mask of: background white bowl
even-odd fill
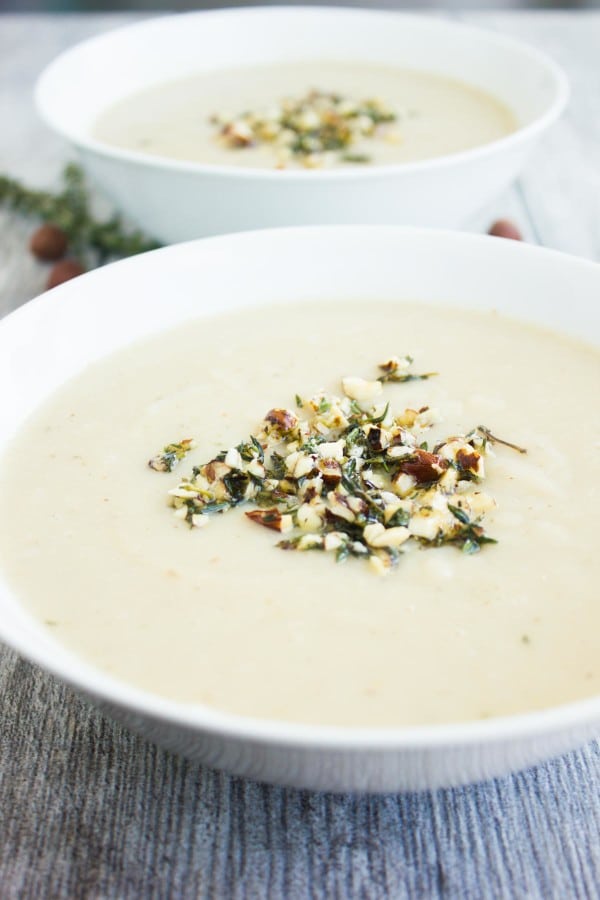
[[[194,317],[255,304],[330,299],[341,303],[349,299],[413,300],[479,309],[492,308],[600,344],[600,265],[514,242],[488,237],[386,227],[319,227],[248,233],[190,243],[133,258],[84,275],[27,304],[0,323],[0,384],[10,385],[0,404],[0,451],[28,415],[52,391],[92,361],[128,343]],[[117,681],[84,662],[54,640],[24,608],[0,575],[0,636],[22,653],[88,695],[107,712],[147,737],[195,759],[263,780],[329,790],[385,790],[434,788],[478,780],[530,764],[573,747],[599,730],[600,697],[539,713],[458,725],[394,729],[362,729],[315,727],[243,718],[201,706],[178,704]]]
[[[380,223],[456,227],[501,190],[518,174],[538,137],[560,113],[568,96],[565,76],[551,60],[527,46],[497,34],[437,19],[376,11],[330,8],[262,8],[258,7],[164,17],[114,31],[85,42],[59,56],[41,75],[36,92],[38,109],[48,124],[75,145],[87,170],[121,208],[149,233],[166,243],[212,234],[281,225],[340,223]],[[151,85],[206,70],[256,63],[324,59],[373,61],[425,70],[457,78],[493,93],[515,112],[521,127],[510,136],[467,151],[416,163],[326,171],[290,171],[258,170],[175,161],[116,148],[91,138],[91,129],[99,114],[114,102]]]

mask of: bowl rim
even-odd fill
[[[47,126],[80,149],[108,159],[166,171],[241,179],[289,182],[361,180],[433,171],[454,165],[467,164],[516,147],[529,141],[552,124],[563,112],[569,100],[570,88],[566,73],[553,58],[524,41],[494,30],[438,17],[430,17],[408,12],[380,9],[326,6],[261,6],[253,5],[212,10],[198,10],[172,15],[156,16],[109,30],[80,42],[62,52],[42,70],[34,85],[34,101],[38,113]],[[473,35],[474,41],[483,40],[509,51],[513,50],[527,56],[553,79],[554,97],[548,108],[527,124],[498,139],[460,151],[411,162],[361,167],[322,169],[295,169],[257,168],[174,159],[121,148],[79,132],[48,111],[44,100],[48,83],[55,74],[72,56],[86,48],[109,42],[113,36],[154,27],[158,21],[177,20],[183,22],[190,17],[208,19],[231,19],[290,14],[313,16],[327,14],[348,18],[368,17],[382,22],[386,19],[435,23],[451,30]]]
[[[41,622],[18,600],[18,591],[11,588],[0,573],[0,593],[9,596],[38,634],[31,637],[28,629],[0,617],[0,638],[19,653],[77,690],[95,698],[105,708],[112,704],[157,722],[182,728],[193,733],[205,733],[240,741],[251,741],[257,745],[313,750],[389,752],[403,750],[426,750],[447,747],[459,748],[535,738],[581,726],[591,726],[600,720],[600,694],[540,710],[486,719],[428,725],[375,727],[361,726],[335,726],[300,723],[282,719],[268,719],[226,712],[204,704],[181,703],[143,689],[105,673],[45,631]],[[498,239],[485,235],[403,226],[345,226],[299,226],[237,233],[193,240],[109,264],[35,298],[0,320],[0,343],[5,323],[29,314],[37,307],[78,291],[93,279],[112,277],[111,273],[144,264],[144,257],[179,253],[194,255],[197,248],[211,247],[232,241],[259,240],[269,243],[272,236],[284,232],[294,235],[312,233],[321,238],[331,232],[352,231],[373,236],[383,232],[469,243],[476,247]],[[502,253],[558,260],[560,264],[594,273],[600,283],[600,264],[555,250],[514,241],[501,241]]]

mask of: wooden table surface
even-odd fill
[[[193,765],[144,741],[103,717],[60,683],[0,646],[0,898],[143,898],[147,897],[334,898],[591,898],[600,896],[600,746],[595,742],[561,759],[505,779],[468,788],[426,794],[377,797],[334,796],[263,786]],[[529,240],[596,260],[600,259],[600,13],[471,13],[461,18],[523,38],[553,55],[569,74],[573,93],[568,112],[543,142],[520,181],[469,224],[470,230],[484,230],[496,216],[514,217]],[[31,90],[37,74],[54,55],[76,41],[135,18],[125,15],[0,16],[0,169],[44,187],[54,183],[70,151],[36,119]],[[24,249],[29,227],[0,212],[0,316],[41,291],[45,274]]]

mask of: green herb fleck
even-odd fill
[[[361,153],[353,153],[347,152],[342,155],[342,161],[352,164],[366,164],[372,162],[372,157],[367,154]]]
[[[470,519],[466,512],[462,509],[458,507],[452,505],[448,503],[448,508],[451,513],[462,523],[467,525],[471,524]]]
[[[383,383],[405,383],[426,380],[439,374],[436,372],[432,372],[419,374],[413,373],[399,373],[389,372],[379,376],[378,380]]]
[[[389,401],[385,407],[382,413],[375,417],[366,417],[366,421],[370,422],[372,424],[381,424],[386,418],[388,414],[389,410]]]

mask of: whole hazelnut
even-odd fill
[[[46,289],[51,289],[63,283],[84,273],[85,269],[80,263],[73,259],[63,259],[55,264],[50,271],[48,277],[46,284]]]
[[[68,242],[66,234],[59,228],[52,224],[48,223],[39,227],[31,236],[29,247],[34,256],[41,260],[48,261],[52,261],[57,260],[64,256],[66,251]]]
[[[492,224],[488,231],[489,235],[505,238],[521,241],[523,237],[516,225],[509,220],[505,219],[499,219]]]

